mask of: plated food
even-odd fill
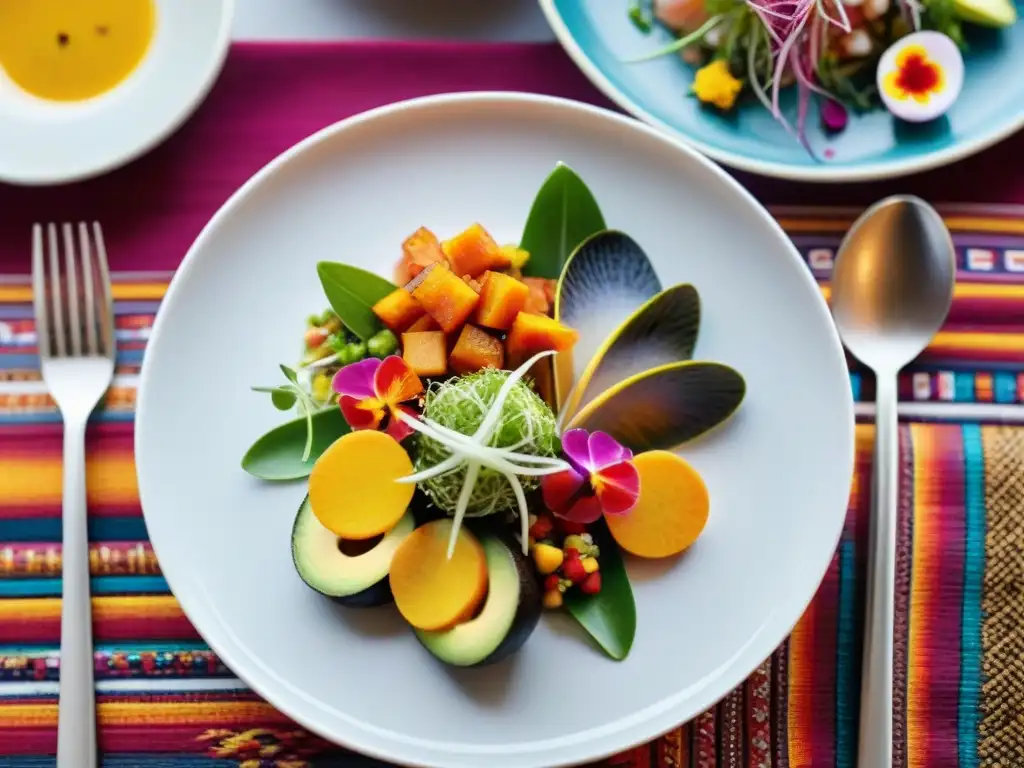
[[[691,93],[704,105],[727,112],[735,108],[745,94],[756,99],[813,154],[805,129],[811,97],[823,98],[820,114],[825,130],[835,133],[847,128],[848,111],[884,107],[899,119],[919,123],[943,116],[958,98],[964,77],[965,25],[1004,28],[1017,22],[1014,0],[830,0],[826,2],[737,2],[713,0],[634,0],[628,15],[642,31],[649,32],[653,23],[663,24],[678,39],[644,58],[676,54],[697,68]],[[780,107],[780,90],[789,84],[799,92],[795,118],[786,116]]]
[[[990,146],[1024,126],[1024,82],[1015,75],[1024,67],[1024,25],[1016,19],[1013,1],[865,0],[792,3],[685,0],[643,0],[637,12],[637,0],[538,0],[559,40],[590,80],[622,108],[726,165],[763,175],[796,180],[841,183],[890,178],[948,165]],[[642,19],[639,27],[629,20],[630,9]]]
[[[450,768],[544,768],[585,763],[647,741],[706,710],[744,680],[788,635],[833,559],[852,475],[852,405],[848,376],[826,305],[799,255],[771,217],[728,174],[658,131],[611,111],[537,95],[480,93],[436,96],[374,110],[325,129],[283,154],[242,187],[207,225],[172,280],[147,346],[135,426],[136,465],[143,514],[164,575],[188,618],[219,657],[260,696],[308,731],[392,763]],[[693,284],[702,303],[694,359],[721,362],[741,373],[748,389],[733,417],[676,451],[698,473],[709,495],[709,515],[698,539],[681,557],[633,557],[595,538],[603,599],[610,599],[623,566],[637,617],[627,659],[614,663],[572,614],[575,589],[564,593],[565,608],[545,611],[519,650],[494,665],[457,666],[434,659],[396,608],[354,609],[315,593],[298,576],[290,540],[314,461],[301,461],[307,440],[306,418],[289,419],[251,385],[286,385],[280,361],[301,373],[305,316],[330,305],[316,270],[319,262],[341,263],[396,285],[392,268],[404,237],[427,224],[442,242],[462,232],[478,220],[499,244],[520,243],[536,267],[563,226],[572,242],[611,226],[641,245],[663,288]],[[601,222],[581,225],[566,187],[545,186],[545,211],[557,213],[543,228],[524,227],[540,184],[560,158],[577,171],[600,202]],[[349,427],[340,407],[314,410],[310,455],[320,456]],[[609,321],[593,339],[583,336],[584,323],[561,316],[557,321],[581,331],[572,354],[576,365],[620,323]],[[296,482],[261,482],[238,466],[259,433],[269,430],[258,452],[260,473]],[[628,637],[620,623],[605,623],[604,641],[621,655]],[[462,525],[491,554],[485,530],[499,519],[494,515]],[[519,521],[513,510],[510,523],[497,527],[514,553]],[[567,695],[571,685],[615,691],[615,696]],[[500,633],[512,601],[502,601],[502,617],[485,626]],[[361,583],[377,582],[368,559]],[[596,629],[604,617],[596,611],[584,619]],[[592,379],[599,394],[606,380],[599,370]],[[387,436],[381,430],[361,430],[373,440]],[[321,570],[326,589],[337,574]]]
[[[545,609],[565,609],[611,658],[624,659],[632,646],[637,614],[621,554],[653,559],[677,556],[697,541],[711,510],[708,491],[699,473],[671,450],[722,423],[741,405],[745,380],[726,364],[692,360],[701,318],[699,294],[689,283],[663,287],[648,257],[633,237],[607,228],[597,202],[578,175],[559,164],[537,195],[521,242],[501,246],[478,222],[444,240],[423,226],[404,239],[392,282],[350,264],[322,262],[316,268],[331,308],[308,318],[299,370],[281,365],[285,384],[257,388],[280,410],[300,409],[303,428],[279,427],[257,440],[241,463],[251,474],[268,480],[296,479],[265,471],[268,444],[308,471],[308,491],[295,519],[291,544],[295,569],[309,587],[343,605],[361,608],[393,603],[424,647],[440,660],[455,666],[479,666],[502,660],[525,644]],[[564,226],[551,231],[552,204],[572,209],[572,237]]]

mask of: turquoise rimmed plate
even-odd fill
[[[946,165],[971,155],[1003,139],[1024,125],[1024,20],[1003,31],[971,29],[963,93],[951,111],[939,122],[916,126],[900,123],[883,110],[852,117],[848,128],[836,138],[826,137],[815,112],[808,119],[808,137],[821,159],[812,158],[757,102],[746,104],[733,115],[723,116],[702,108],[689,94],[694,71],[674,55],[643,63],[626,63],[627,59],[655,50],[672,40],[670,35],[661,29],[645,36],[627,19],[628,0],[538,0],[561,44],[594,84],[622,108],[726,165],[767,176],[817,182],[854,182],[895,177]]]

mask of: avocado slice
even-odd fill
[[[538,624],[542,610],[541,596],[531,562],[523,555],[519,546],[496,535],[488,533],[481,536],[481,543],[484,548],[488,572],[488,593],[481,611],[476,617],[449,629],[441,631],[415,630],[418,639],[435,657],[450,665],[464,667],[492,664],[510,656],[522,646]]]
[[[414,516],[409,510],[393,528],[368,550],[358,555],[348,555],[341,551],[339,538],[322,524],[314,515],[307,496],[298,510],[292,532],[292,559],[297,572],[304,582],[315,591],[343,605],[354,607],[370,607],[391,602],[392,598],[388,575],[392,557],[399,545],[415,528]]]
[[[1013,0],[954,0],[953,7],[955,15],[962,20],[976,25],[999,28],[1012,26],[1017,20],[1017,11]]]

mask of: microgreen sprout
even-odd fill
[[[528,542],[528,510],[524,482],[532,488],[537,478],[569,470],[569,464],[553,455],[557,450],[554,415],[521,380],[536,362],[554,353],[543,351],[512,372],[488,370],[447,383],[429,393],[423,417],[417,418],[404,412],[398,416],[410,429],[419,433],[418,467],[427,461],[434,462],[398,482],[424,483],[434,502],[454,515],[447,557],[452,556],[460,527],[472,505],[477,516],[505,509],[506,494],[510,491],[521,525],[521,541],[526,555]],[[445,418],[465,432],[432,418],[431,414]],[[501,387],[492,392],[493,383],[501,380]],[[514,397],[517,407],[506,409]],[[540,404],[524,399],[524,392]]]
[[[289,410],[297,404],[306,421],[307,433],[302,462],[308,461],[312,450],[313,436],[313,422],[312,417],[319,409],[307,391],[299,384],[297,371],[283,364],[279,367],[289,383],[273,387],[252,387],[253,391],[270,394],[273,405],[278,409],[284,411]]]

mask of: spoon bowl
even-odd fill
[[[838,330],[847,349],[863,363],[876,371],[897,371],[921,353],[944,322],[952,301],[955,276],[955,251],[947,228],[934,208],[916,197],[897,196],[885,199],[868,209],[851,228],[840,249],[832,279],[832,311]]]

